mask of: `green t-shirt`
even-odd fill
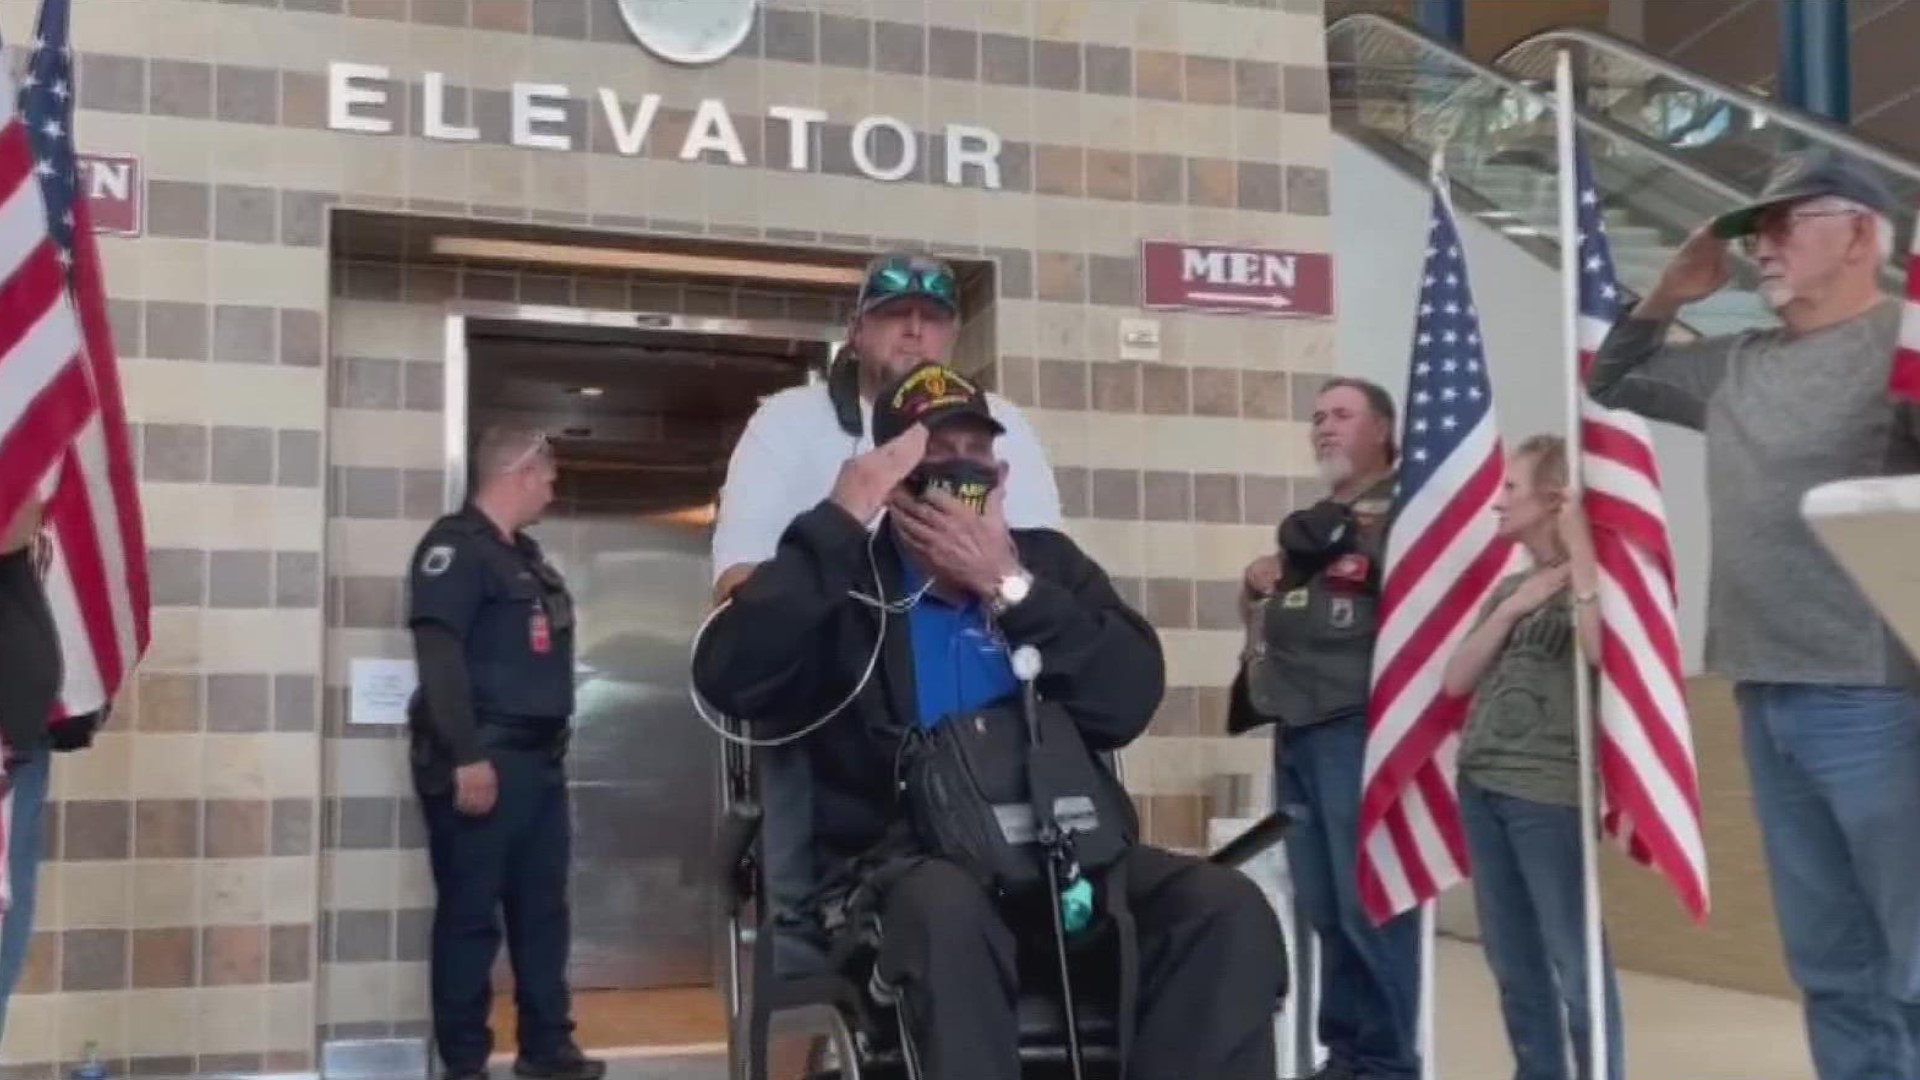
[[[1564,588],[1551,599],[1519,620],[1474,691],[1459,760],[1460,777],[1495,793],[1557,805],[1578,806],[1578,787],[1574,657],[1575,645],[1570,593]],[[1524,571],[1501,581],[1479,615],[1481,623],[1529,576]]]

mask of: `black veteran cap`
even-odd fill
[[[982,422],[997,436],[1006,430],[991,414],[986,395],[973,381],[945,365],[929,362],[918,366],[884,389],[876,399],[873,414],[873,436],[875,445],[885,444],[906,431],[915,423],[923,423],[930,429],[959,418],[970,417]]]
[[[1785,157],[1776,168],[1759,198],[1752,203],[1717,217],[1712,224],[1712,233],[1722,239],[1733,239],[1752,234],[1761,215],[1772,206],[1831,196],[1854,202],[1882,215],[1892,215],[1894,200],[1884,184],[1865,166],[1826,150],[1811,150]]]

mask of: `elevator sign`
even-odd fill
[[[1171,309],[1302,317],[1324,317],[1332,315],[1332,260],[1329,254],[1146,240],[1141,245],[1142,306],[1151,309]]]
[[[86,199],[94,233],[127,236],[140,236],[143,228],[143,178],[139,158],[129,155],[78,153],[78,182]]]

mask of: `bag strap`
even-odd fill
[[[1137,924],[1127,900],[1127,860],[1123,858],[1112,866],[1100,884],[1106,895],[1105,907],[1114,924],[1118,956],[1118,984],[1116,998],[1116,1016],[1118,1076],[1126,1078],[1135,1036],[1139,975]]]

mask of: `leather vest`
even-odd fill
[[[1287,727],[1300,727],[1364,714],[1368,701],[1374,645],[1378,631],[1380,563],[1384,551],[1393,481],[1389,479],[1365,493],[1352,507],[1358,526],[1352,548],[1300,582],[1287,575],[1273,595],[1255,607],[1248,626],[1247,690],[1253,709]]]

